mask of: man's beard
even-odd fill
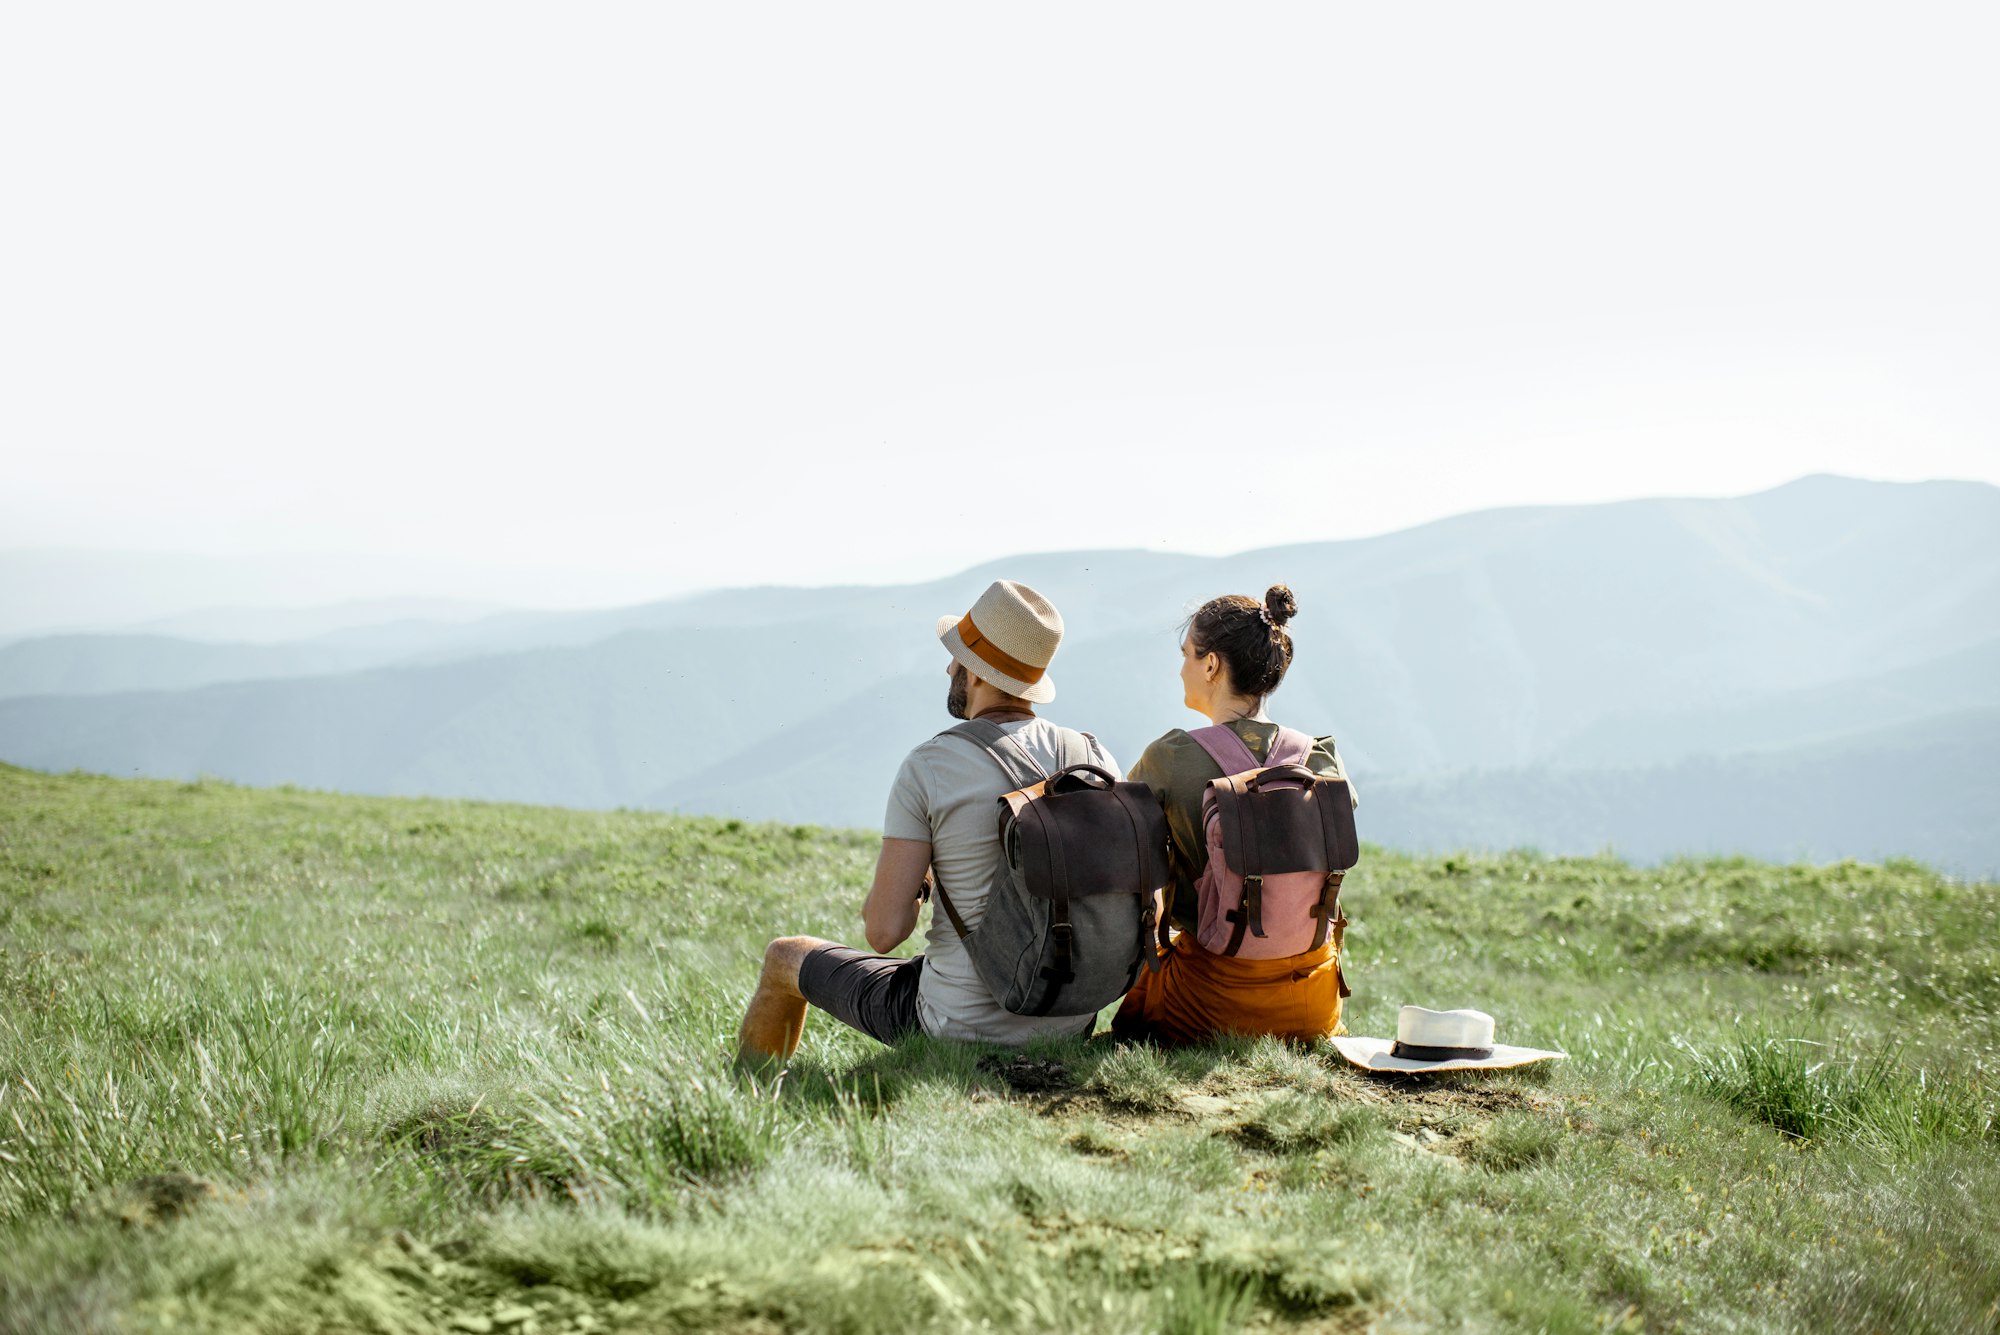
[[[947,709],[950,716],[963,721],[968,718],[969,698],[969,671],[961,664],[955,664],[951,675],[947,701]]]

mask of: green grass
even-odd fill
[[[784,1078],[756,1084],[730,1074],[730,1041],[767,937],[797,930],[852,941],[877,841],[870,835],[721,821],[41,775],[0,767],[0,1332],[219,1331],[967,1331],[1952,1331],[2000,1329],[2000,1153],[1994,1073],[2000,1052],[2000,891],[1904,863],[1790,868],[1727,859],[1638,869],[1607,859],[1367,856],[1346,884],[1352,1031],[1391,1033],[1398,1004],[1478,1005],[1498,1016],[1502,1040],[1567,1049],[1559,1067],[1425,1081],[1366,1079],[1325,1049],[1236,1040],[1174,1053],[1076,1040],[1012,1052],[924,1039],[891,1051],[818,1018]]]
[[[1871,1051],[1845,1055],[1836,1045],[1811,1040],[1738,1034],[1730,1045],[1690,1054],[1694,1087],[1798,1140],[1850,1139],[1871,1141],[1887,1153],[1961,1140],[1994,1140],[1994,1108],[1987,1082],[1967,1076],[1938,1076],[1902,1061],[1895,1045],[1878,1045]]]

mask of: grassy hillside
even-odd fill
[[[1734,860],[1638,870],[1607,860],[1366,858],[1348,885],[1353,1032],[1388,1033],[1400,1002],[1484,1006],[1508,1040],[1567,1048],[1565,1065],[1484,1079],[1361,1078],[1327,1051],[1239,1041],[1175,1054],[1082,1041],[1012,1054],[924,1041],[893,1052],[821,1022],[775,1089],[732,1079],[726,1049],[764,937],[786,929],[853,938],[873,837],[737,822],[39,775],[0,767],[0,1332],[150,1330],[583,1332],[588,1331],[1992,1330],[2000,1320],[2000,1175],[1994,1074],[2000,1055],[2000,887],[1958,882],[1911,864],[1782,868]]]

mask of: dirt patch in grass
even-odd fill
[[[1023,1055],[1010,1057],[990,1055],[979,1060],[978,1069],[997,1076],[1016,1094],[1043,1095],[1068,1091],[1075,1082],[1067,1064],[1051,1059],[1038,1059]]]
[[[170,1223],[196,1208],[219,1199],[221,1194],[213,1183],[182,1171],[140,1177],[99,1192],[75,1212],[79,1218],[110,1218],[129,1228],[144,1228]]]
[[[1070,1149],[1081,1156],[1115,1162],[1127,1161],[1131,1157],[1129,1151],[1098,1129],[1086,1126],[1068,1136],[1064,1143]]]
[[[1524,1151],[1497,1153],[1484,1137],[1487,1126],[1502,1118],[1533,1119],[1536,1114],[1561,1114],[1561,1099],[1471,1075],[1418,1076],[1361,1074],[1307,1060],[1277,1069],[1226,1059],[1195,1075],[1175,1068],[1172,1056],[1142,1045],[1125,1048],[1092,1065],[1024,1055],[988,1055],[977,1066],[1004,1086],[995,1096],[1029,1104],[1043,1117],[1077,1125],[1064,1144],[1079,1155],[1110,1161],[1129,1159],[1132,1136],[1144,1137],[1150,1129],[1193,1124],[1209,1126],[1247,1152],[1281,1155],[1357,1139],[1379,1127],[1388,1129],[1400,1145],[1457,1158],[1521,1163],[1539,1156]]]
[[[1441,1166],[1509,1172],[1533,1166],[1558,1153],[1565,1101],[1557,1095],[1476,1076],[1369,1076],[1313,1061],[1222,1060],[1203,1069],[1193,1064],[1176,1066],[1172,1056],[1138,1045],[1095,1063],[996,1055],[981,1059],[980,1068],[1003,1086],[990,1096],[1015,1101],[1064,1126],[1063,1147],[1076,1156],[1115,1166],[1143,1159],[1153,1138],[1198,1127],[1207,1130],[1254,1180],[1261,1172],[1275,1185],[1337,1184],[1366,1194],[1365,1178],[1352,1151],[1378,1139]]]
[[[1496,1111],[1529,1105],[1530,1096],[1515,1086],[1493,1084],[1475,1075],[1448,1073],[1429,1075],[1373,1073],[1357,1077],[1354,1083],[1355,1097],[1367,1102],[1382,1103],[1413,1103],[1426,1106],[1451,1106]]]

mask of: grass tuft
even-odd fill
[[[1255,1310],[1261,1286],[1261,1276],[1246,1276],[1221,1267],[1201,1266],[1183,1275],[1169,1276],[1159,1290],[1157,1316],[1160,1335],[1228,1335],[1242,1327]]]
[[[1796,1038],[1780,1038],[1739,1030],[1732,1041],[1704,1051],[1688,1047],[1693,1087],[1793,1139],[1807,1141],[1847,1138],[1866,1141],[1888,1149],[1907,1150],[1958,1138],[1987,1139],[1994,1135],[1994,1113],[1990,1093],[1969,1080],[1935,1076],[1904,1064],[1894,1045],[1846,1056],[1833,1044]]]
[[[570,925],[569,934],[579,944],[609,953],[617,950],[624,938],[623,929],[602,915],[592,915],[577,920]]]
[[[1565,1131],[1560,1125],[1543,1116],[1515,1111],[1505,1113],[1483,1128],[1467,1147],[1466,1156],[1470,1161],[1497,1172],[1517,1171],[1554,1158],[1563,1146]]]
[[[680,1249],[674,1247],[671,1236],[637,1218],[601,1205],[557,1215],[519,1208],[499,1218],[469,1259],[500,1277],[532,1289],[553,1285],[589,1297],[626,1301],[679,1279],[687,1268]]]
[[[1158,1112],[1174,1106],[1178,1090],[1178,1082],[1161,1051],[1148,1043],[1118,1048],[1099,1061],[1084,1087],[1114,1106],[1140,1112]]]
[[[1379,1115],[1367,1107],[1351,1103],[1337,1103],[1323,1096],[1286,1091],[1267,1099],[1252,1118],[1237,1128],[1234,1135],[1248,1147],[1270,1153],[1295,1154],[1358,1141],[1383,1129]]]
[[[572,1087],[569,1098],[530,1097],[524,1121],[514,1128],[514,1152],[522,1166],[532,1166],[576,1192],[610,1188],[629,1205],[666,1208],[685,1186],[740,1176],[760,1166],[778,1150],[792,1125],[774,1099],[741,1088],[726,1078],[705,1079],[688,1072],[651,1072],[593,1091]],[[559,1172],[547,1172],[553,1164],[563,1165]]]

